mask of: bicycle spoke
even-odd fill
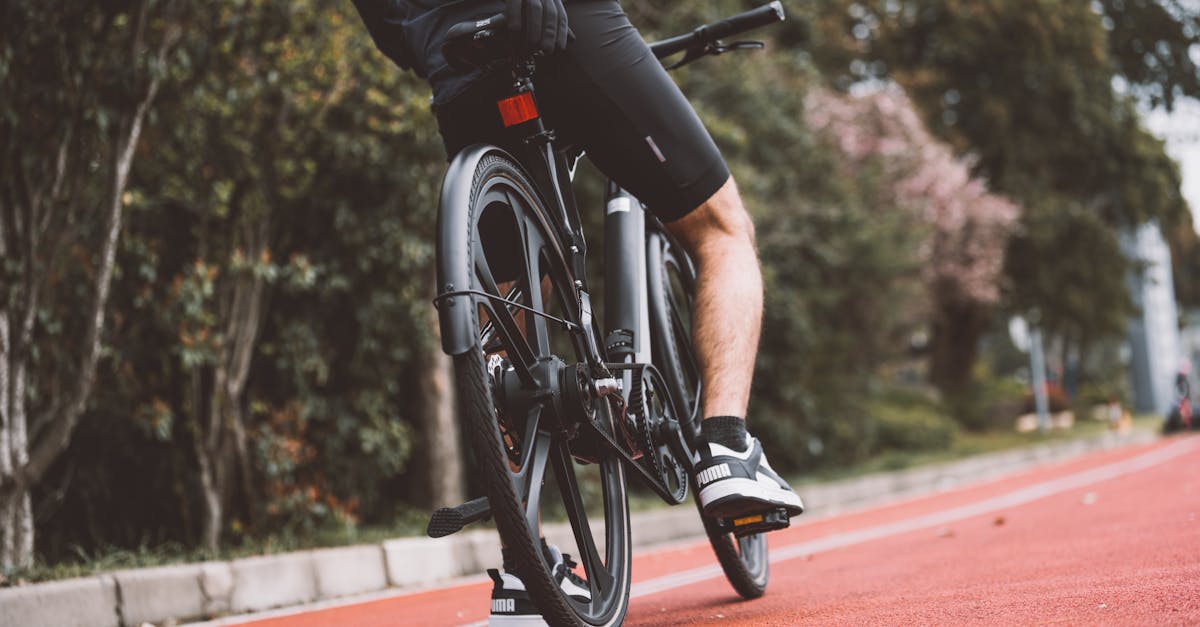
[[[541,494],[544,482],[546,463],[550,455],[551,437],[549,433],[544,431],[538,431],[534,437],[526,439],[531,441],[529,456],[524,458],[526,462],[521,472],[515,478],[518,489],[523,490],[525,503],[525,515],[526,523],[530,529],[535,531],[539,529],[540,521],[540,508]]]
[[[487,312],[495,330],[501,335],[508,353],[508,357],[523,382],[530,385],[534,382],[531,370],[537,358],[537,354],[521,332],[513,312],[508,306],[500,305],[489,300],[482,303]],[[475,264],[476,275],[484,292],[497,295],[501,293],[483,254],[482,245],[476,242]]]
[[[695,379],[699,371],[698,364],[692,344],[687,340],[690,336],[690,330],[686,328],[676,309],[669,312],[674,335],[682,340],[676,343],[678,350],[688,369],[688,375]]]
[[[540,259],[545,242],[537,228],[527,220],[522,221],[520,228],[525,252],[524,272],[519,282],[521,288],[528,297],[528,305],[539,311],[545,311],[541,286]],[[538,356],[549,355],[548,321],[542,317],[526,315],[526,337]]]
[[[692,312],[690,299],[685,291],[682,295],[686,302],[680,303],[678,296],[680,295],[674,287],[670,274],[675,274],[682,290],[687,290],[681,270],[676,263],[666,262],[664,266],[663,284],[673,335],[680,340],[675,343],[681,350],[682,356],[691,368],[691,374],[699,373],[697,360],[690,341],[691,331],[688,324],[682,317],[682,312]]]
[[[677,298],[677,293],[673,286],[669,276],[664,276],[664,285],[669,306],[672,311],[676,312],[691,311],[691,302],[686,302],[681,304]],[[668,264],[664,270],[667,273],[673,266]],[[678,276],[678,270],[676,267],[676,273]],[[681,284],[683,279],[679,279]]]
[[[554,447],[554,467],[555,475],[580,553],[580,562],[584,567],[586,578],[591,588],[593,603],[603,596],[600,592],[609,590],[613,583],[613,577],[606,569],[599,555],[591,530],[585,506],[582,500],[580,489],[574,470],[574,462],[565,443],[559,440]]]
[[[480,344],[483,348],[485,355],[502,350],[503,346],[497,347],[493,347],[493,343],[497,332],[494,321],[488,320],[483,326],[479,334]],[[520,301],[523,295],[520,289],[513,287],[505,296],[505,300],[516,302]]]

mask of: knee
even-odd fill
[[[731,247],[755,247],[755,230],[753,222],[742,202],[732,178],[730,178],[716,193],[694,210],[683,217],[666,225],[694,257],[702,257],[709,253],[722,254]]]

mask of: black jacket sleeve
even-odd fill
[[[354,5],[373,39],[376,47],[401,68],[410,69],[414,67],[414,61],[406,42],[404,32],[400,22],[395,0],[353,0]]]

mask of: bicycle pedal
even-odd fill
[[[779,508],[767,512],[730,518],[718,519],[718,523],[723,531],[733,533],[736,537],[741,537],[783,529],[790,526],[790,518],[785,508]]]
[[[427,526],[426,532],[429,537],[440,538],[457,532],[469,524],[485,518],[491,514],[490,503],[487,497],[479,497],[455,507],[444,507],[437,510],[432,514]]]

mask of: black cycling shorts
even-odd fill
[[[565,51],[541,60],[535,79],[535,90],[541,115],[562,141],[582,147],[601,172],[638,197],[664,222],[679,219],[711,197],[731,176],[716,145],[695,112],[615,0],[567,0],[568,24],[575,36]],[[495,101],[511,93],[511,79],[508,75],[479,78],[464,92],[434,107],[448,156],[473,143],[513,144],[519,131],[503,128]],[[438,94],[438,74],[449,80],[462,79],[443,72],[429,73]]]

